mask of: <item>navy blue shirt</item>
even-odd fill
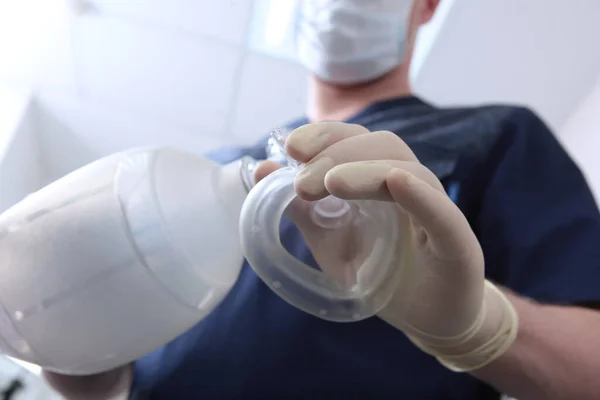
[[[597,207],[581,172],[540,119],[526,108],[499,106],[468,108],[438,109],[412,96],[374,104],[349,120],[372,130],[388,130],[396,133],[411,147],[419,159],[441,179],[451,197],[466,215],[484,250],[487,278],[538,301],[556,304],[581,304],[600,301],[600,219]],[[498,399],[499,393],[469,375],[450,372],[410,343],[403,334],[375,317],[358,323],[342,324],[324,321],[293,308],[274,294],[245,263],[240,277],[232,292],[214,312],[176,340],[136,362],[133,392],[141,399],[301,399],[342,398],[403,399]],[[227,149],[212,155],[224,163],[248,154],[259,159],[265,157],[265,141],[254,147]],[[282,241],[297,257],[305,259],[310,256],[298,232],[290,225],[282,230]],[[301,119],[292,128],[308,122]]]

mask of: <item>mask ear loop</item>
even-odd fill
[[[352,218],[351,207],[346,201],[330,195],[313,203],[312,209],[310,215],[313,222],[322,228],[333,229],[341,228],[351,221]],[[285,158],[289,166],[299,171],[304,165],[291,157],[285,149],[285,144],[286,136],[280,127],[272,131],[270,135],[280,152]]]

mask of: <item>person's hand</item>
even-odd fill
[[[446,194],[442,185],[433,173],[420,163],[412,151],[401,139],[391,132],[370,132],[362,126],[333,122],[306,125],[293,131],[286,141],[286,149],[289,155],[305,165],[296,180],[295,187],[299,198],[311,201],[319,200],[329,195],[348,200],[367,199],[397,203],[400,211],[398,221],[409,241],[406,245],[410,257],[397,267],[405,269],[405,278],[398,286],[392,299],[378,316],[403,332],[422,350],[437,357],[445,365],[454,370],[472,370],[485,365],[505,352],[514,340],[518,324],[515,310],[502,292],[484,279],[484,260],[482,251],[477,239],[464,215]],[[347,244],[353,232],[343,231],[325,246],[319,246],[322,229],[314,226],[302,208],[292,207],[292,218],[298,226],[317,261],[340,257],[348,253]],[[256,171],[256,179],[260,180],[281,166],[268,161],[260,164]],[[323,271],[335,276],[337,271]]]
[[[67,400],[125,400],[129,398],[129,393],[133,377],[133,365],[126,365],[106,372],[89,376],[76,376],[64,375],[48,371],[43,371],[43,376],[47,383],[56,391]]]

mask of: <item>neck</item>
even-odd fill
[[[309,92],[308,109],[308,117],[311,122],[315,122],[327,120],[340,121],[346,120],[373,103],[398,97],[403,97],[411,95],[409,80],[408,68],[400,66],[377,80],[359,85],[347,86],[341,86],[325,82],[312,76]]]

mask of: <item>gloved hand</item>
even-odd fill
[[[379,317],[405,333],[414,344],[454,371],[468,371],[480,368],[504,353],[515,339],[518,325],[517,315],[512,305],[503,293],[484,278],[484,257],[477,239],[464,215],[446,194],[442,185],[435,175],[419,162],[415,155],[401,139],[391,132],[370,132],[362,126],[332,122],[305,125],[293,131],[286,141],[286,149],[290,156],[305,165],[297,177],[295,185],[298,196],[305,200],[315,201],[331,195],[348,200],[369,199],[396,203],[401,211],[398,221],[408,242],[404,244],[405,256],[399,268],[404,268],[405,276],[388,305],[379,313]],[[343,239],[330,241],[327,246],[319,245],[320,228],[313,225],[304,209],[295,209],[291,217],[298,226],[317,261],[348,252],[343,250],[349,241]],[[256,179],[260,180],[281,166],[271,162],[264,162],[256,169]],[[336,271],[324,271],[334,275]]]
[[[133,379],[133,365],[127,365],[115,369],[98,374],[86,376],[77,376],[63,375],[48,371],[43,371],[43,377],[48,384],[66,400],[125,400],[129,398],[129,393]]]

